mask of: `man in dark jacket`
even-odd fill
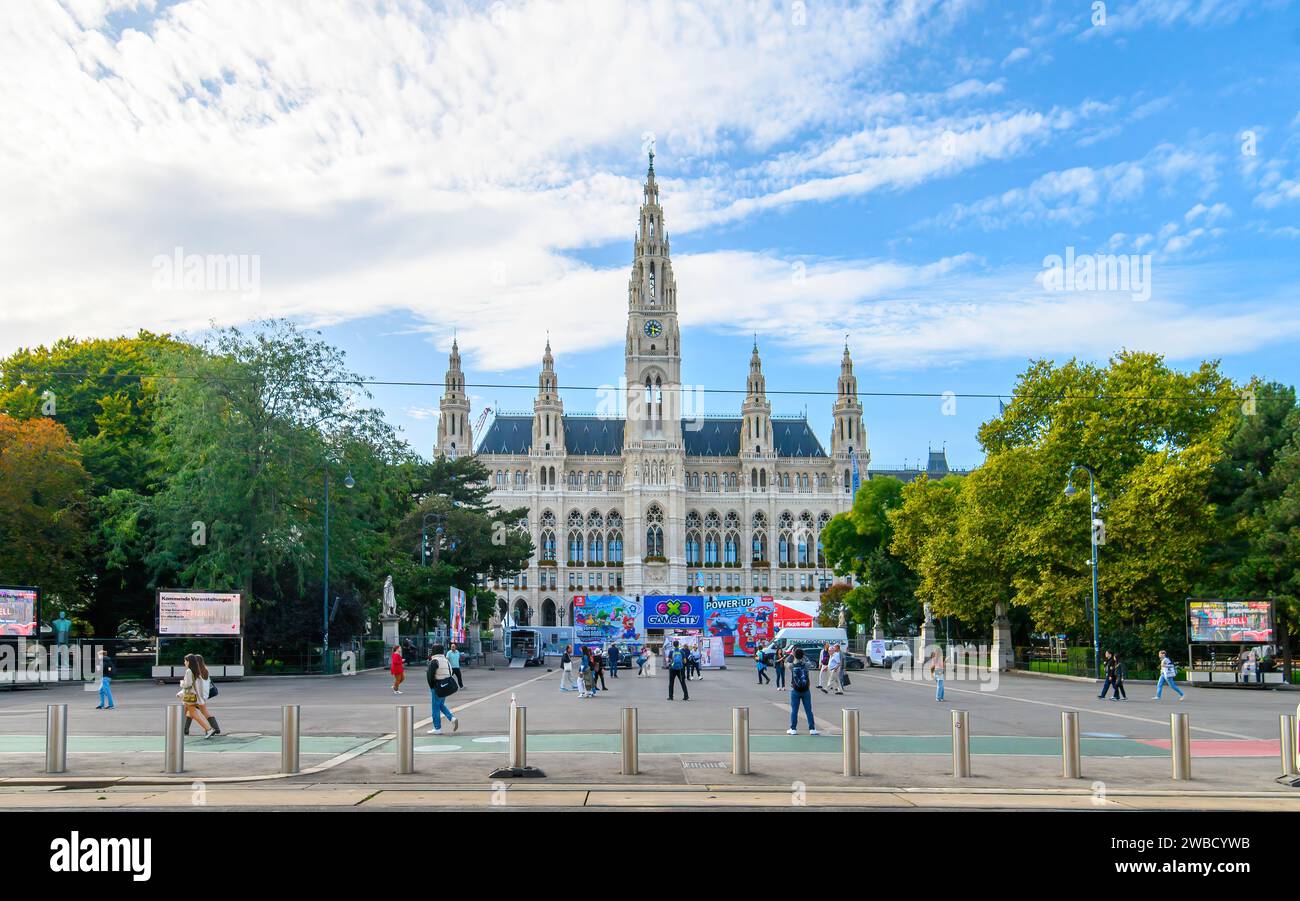
[[[617,644],[611,644],[608,654],[612,677],[617,679],[620,660],[620,651]]]

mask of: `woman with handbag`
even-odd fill
[[[191,654],[184,658],[185,671],[177,696],[181,698],[185,711],[186,720],[183,732],[188,734],[191,721],[197,722],[204,731],[204,738],[210,738],[215,732],[201,709],[201,705],[206,704],[207,692],[205,685],[208,681],[208,672],[200,656]]]
[[[427,681],[430,688],[432,703],[433,727],[426,733],[433,735],[441,734],[441,723],[443,715],[451,721],[453,732],[458,730],[459,721],[447,706],[445,699],[455,693],[459,687],[454,676],[453,668],[445,655],[443,644],[434,644],[427,672]]]

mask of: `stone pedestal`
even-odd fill
[[[999,671],[1007,671],[1014,668],[1014,648],[1012,642],[1011,629],[1008,617],[1003,613],[995,617],[992,647],[991,652],[991,667],[995,667]]]
[[[399,628],[400,616],[393,614],[381,614],[380,618],[382,625],[383,637],[387,652],[391,653],[392,648],[399,644]]]
[[[873,640],[883,640],[885,637],[883,625],[878,615],[873,619],[872,636],[871,636]]]

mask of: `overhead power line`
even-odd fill
[[[991,393],[948,391],[859,391],[857,397],[941,399],[956,398],[1001,400],[1005,398],[1073,400],[1115,400],[1193,402],[1238,402],[1244,398],[1240,392],[1216,392],[1180,395],[1083,394],[1043,393],[1027,395],[1013,392]],[[112,373],[60,370],[51,371],[19,369],[17,373],[27,382],[30,376],[42,376],[46,378],[101,379],[122,379],[139,380],[147,378],[182,380],[226,381],[256,381],[254,376],[224,376],[217,378],[200,374],[170,373]],[[306,383],[363,387],[400,387],[445,388],[447,383],[439,381],[395,380],[368,378],[352,379],[303,379]],[[690,385],[672,386],[656,386],[656,390],[696,393],[747,395],[749,390],[742,388],[712,388]],[[560,385],[560,391],[643,391],[643,385]],[[538,386],[532,383],[465,383],[458,384],[461,389],[536,390]],[[766,389],[764,394],[787,396],[839,396],[839,390],[809,389]]]

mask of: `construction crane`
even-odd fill
[[[474,424],[472,434],[475,436],[480,436],[482,427],[489,413],[493,412],[493,407],[485,407],[480,414]]]

